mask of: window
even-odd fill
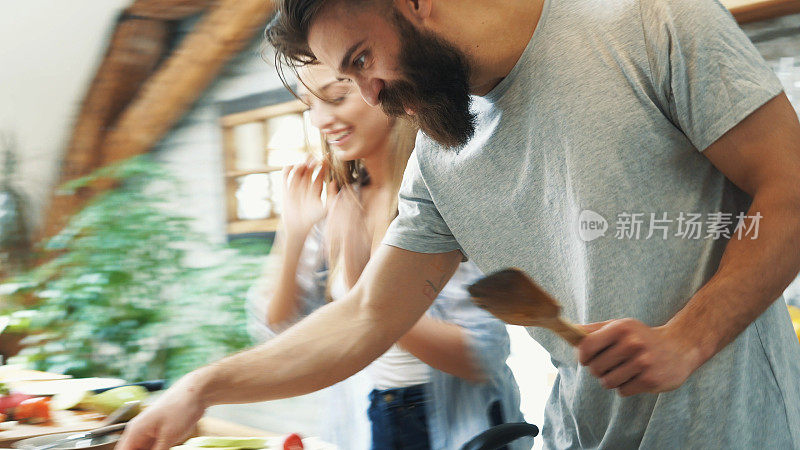
[[[227,103],[227,109],[224,105],[221,119],[225,171],[227,230],[228,235],[276,231],[280,222],[282,180],[280,171],[286,165],[302,162],[309,153],[320,155],[321,140],[319,131],[310,124],[305,104],[296,99],[260,107],[252,108],[252,98],[247,98]],[[225,110],[239,109],[249,104],[250,109],[224,114]],[[271,97],[265,94],[258,98]],[[287,93],[279,96],[291,95]]]

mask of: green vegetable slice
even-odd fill
[[[149,393],[143,386],[122,386],[97,394],[88,396],[78,404],[82,408],[97,411],[107,415],[110,414],[127,402],[132,401],[142,401],[148,397]],[[131,416],[135,416],[135,411]]]
[[[247,449],[262,449],[267,447],[267,440],[264,438],[242,437],[227,437],[205,436],[191,438],[184,444],[191,447],[202,447]]]
[[[67,410],[75,407],[90,395],[88,392],[80,390],[74,390],[72,391],[65,391],[55,394],[52,398],[50,404],[52,410]]]

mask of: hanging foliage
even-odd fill
[[[142,156],[121,164],[103,169],[90,176],[65,185],[65,189],[75,189],[115,172],[114,178],[123,180],[121,187],[98,198],[73,217],[66,228],[47,242],[45,250],[57,256],[4,287],[7,294],[33,293],[40,301],[28,323],[32,335],[22,342],[27,346],[14,361],[24,363],[33,368],[80,376],[112,376],[134,381],[158,378],[174,378],[250,344],[245,328],[244,295],[257,274],[266,249],[262,243],[259,251],[244,251],[228,246],[213,245],[191,229],[191,220],[174,212],[176,184],[161,166]]]

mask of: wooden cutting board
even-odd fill
[[[90,413],[70,411],[53,411],[51,423],[44,425],[17,424],[11,429],[4,431],[0,431],[0,447],[8,447],[12,443],[22,439],[44,435],[65,432],[74,432],[90,430],[98,426],[103,416],[94,413]]]

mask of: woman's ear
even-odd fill
[[[432,0],[395,0],[395,4],[398,11],[414,24],[421,25],[430,17],[432,6]]]

